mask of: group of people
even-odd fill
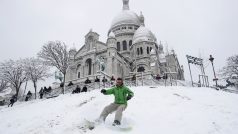
[[[104,83],[108,82],[108,79],[106,79],[105,75],[102,79],[103,84]],[[91,79],[90,81],[88,77],[85,81],[85,84],[90,84],[91,83]],[[93,82],[100,82],[100,80],[96,75],[95,81]],[[114,80],[115,82],[115,79],[113,75],[111,78],[112,83]]]
[[[72,94],[83,92],[87,92],[88,91],[87,86],[88,84],[92,83],[90,79],[88,78],[87,78],[84,83],[85,83],[84,87],[81,89],[78,84],[77,86],[72,92]],[[111,78],[111,85],[114,85],[115,79],[113,75]],[[104,83],[108,82],[108,81],[105,77],[105,75],[102,79],[103,84]],[[95,81],[93,82],[100,82],[100,80],[96,75]],[[74,84],[71,82],[67,85],[70,86]]]
[[[32,96],[31,90],[30,92],[29,90],[25,98],[25,101],[28,101]]]
[[[44,89],[42,86],[40,92],[39,90],[40,98],[41,99],[42,99],[44,94],[47,93],[51,92],[52,90],[51,86],[47,87],[49,88],[44,87]]]
[[[165,74],[162,76],[159,75],[161,74],[157,74],[155,78],[155,79],[159,81],[159,80],[163,79],[167,80],[165,79],[168,79],[168,75],[166,74]]]
[[[90,81],[88,77],[85,81],[85,84],[90,84],[91,83],[91,79]]]
[[[85,84],[84,86],[81,91],[81,89],[78,84],[77,86],[72,92],[72,94],[83,92],[87,92],[87,86]]]
[[[13,104],[17,101],[17,96],[15,95],[13,95],[10,100],[10,104],[9,102],[8,107],[11,106],[12,108]]]
[[[10,100],[10,104],[9,102],[8,107],[11,106],[12,108],[13,104],[17,101],[17,95],[16,94],[12,96]],[[28,101],[32,96],[31,90],[30,92],[29,90],[25,98],[25,101]]]

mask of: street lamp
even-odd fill
[[[213,63],[214,59],[212,56],[211,54],[209,60],[211,61],[213,69],[214,74],[214,78],[213,81],[215,81],[216,85],[217,88],[218,84],[217,86],[217,81],[218,79],[216,77],[215,71]]]
[[[64,77],[63,77],[61,72],[57,71],[55,71],[55,80],[59,79],[60,81],[60,85],[61,85]],[[62,91],[64,95],[65,87],[65,81],[63,84],[63,91]],[[66,71],[67,71],[67,70],[66,69]],[[65,75],[66,75],[66,74],[65,73]]]
[[[99,79],[101,79],[102,72],[101,74],[101,72],[105,70],[105,64],[104,57],[96,57],[96,63],[100,64],[99,65]],[[100,87],[100,81],[99,83],[99,89]],[[114,55],[114,54],[113,53],[113,55]]]
[[[62,84],[63,77],[61,72],[57,71],[55,71],[55,80],[59,79]]]

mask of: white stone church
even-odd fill
[[[111,26],[108,32],[108,38],[106,43],[99,41],[99,34],[91,30],[86,34],[85,39],[85,43],[79,50],[73,49],[70,50],[70,66],[68,70],[67,69],[66,81],[74,81],[81,82],[88,78],[93,81],[96,76],[105,76],[108,80],[113,76],[116,78],[120,77],[124,79],[128,79],[135,75],[139,77],[142,72],[144,76],[148,76],[149,77],[153,76],[169,74],[168,77],[173,77],[173,79],[184,80],[184,74],[183,67],[180,65],[174,50],[166,52],[164,52],[163,44],[159,43],[158,42],[155,36],[146,26],[144,22],[145,18],[142,14],[138,15],[134,12],[130,10],[129,5],[129,0],[123,0],[123,8],[121,12],[112,20]]]

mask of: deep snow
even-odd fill
[[[120,131],[113,129],[109,129],[108,126],[113,122],[114,114],[109,115],[106,121],[106,125],[99,125],[93,130],[88,130],[85,132],[80,128],[85,120],[83,119],[93,120],[98,117],[105,106],[113,102],[113,96],[106,96],[101,94],[99,90],[95,90],[88,93],[59,95],[61,96],[52,99],[36,100],[25,102],[18,102],[12,107],[8,108],[5,106],[0,108],[0,134],[77,134],[81,133],[94,134],[112,134],[117,133],[146,134],[238,134],[238,95],[208,88],[175,87],[162,87],[151,88],[149,87],[133,87],[131,88],[135,95],[128,103],[128,108],[124,111],[122,123],[128,122],[132,127],[132,131]]]

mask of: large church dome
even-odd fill
[[[140,20],[138,15],[132,11],[128,10],[124,10],[118,14],[113,20],[111,26],[111,28],[113,28],[120,25],[127,24],[133,24],[139,26],[140,26]]]
[[[157,40],[154,34],[147,28],[143,25],[141,25],[140,28],[138,28],[134,35],[133,40],[133,44],[145,41],[150,42],[156,42]]]
[[[123,25],[135,25],[139,27],[140,25],[140,20],[139,16],[135,13],[136,12],[130,11],[129,6],[129,0],[122,0],[123,2],[123,9],[113,20],[111,24],[110,30],[118,26]]]

